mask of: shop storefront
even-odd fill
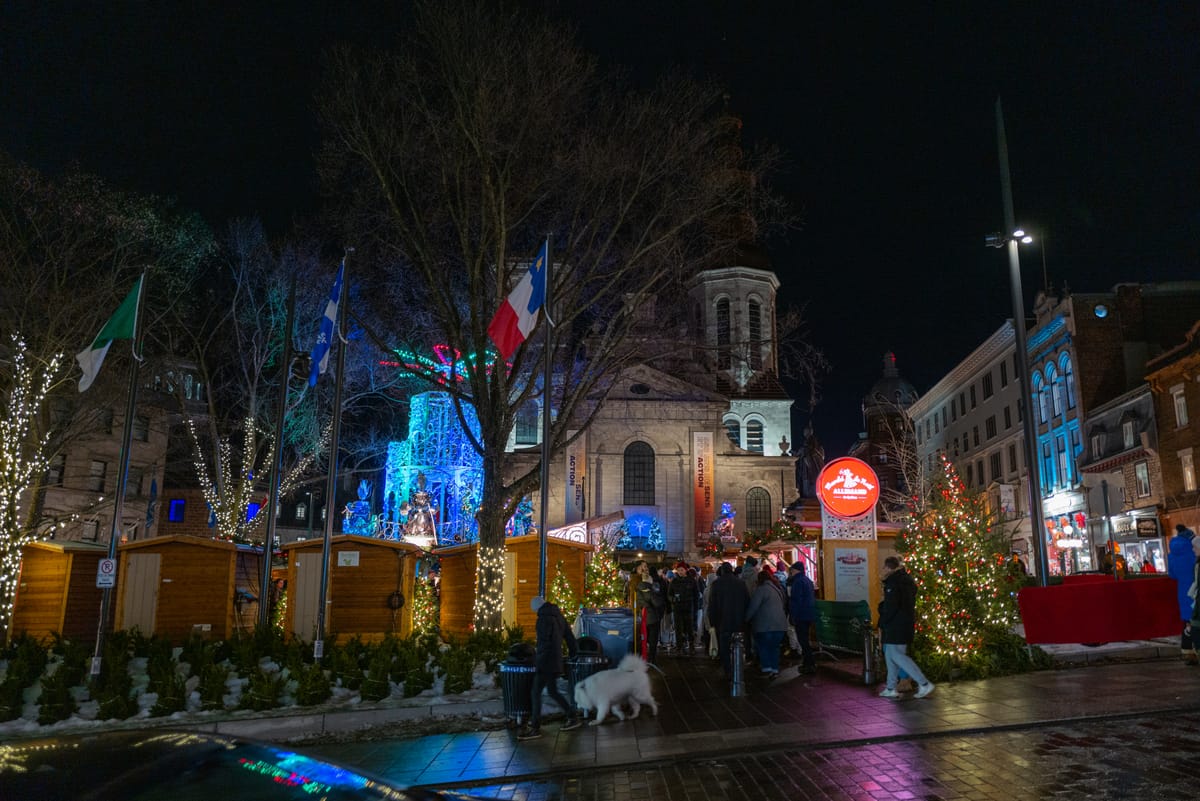
[[[1155,509],[1151,508],[1133,510],[1112,517],[1113,535],[1119,554],[1124,555],[1128,573],[1166,573],[1166,550]]]
[[[1103,540],[1094,538],[1089,530],[1087,515],[1081,509],[1044,518],[1047,541],[1047,552],[1050,574],[1062,576],[1097,570],[1099,566],[1094,555],[1093,542],[1097,542],[1103,549]]]

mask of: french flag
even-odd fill
[[[505,360],[509,360],[519,345],[528,338],[538,322],[539,312],[545,301],[548,251],[548,238],[543,244],[531,266],[496,312],[488,327],[488,334]]]

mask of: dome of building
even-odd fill
[[[906,408],[918,399],[918,394],[914,386],[901,376],[896,366],[896,358],[894,353],[889,351],[883,356],[883,375],[872,387],[863,400],[864,409],[876,406],[880,406]]]

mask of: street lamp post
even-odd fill
[[[1038,463],[1036,457],[1036,425],[1034,419],[1024,317],[1024,309],[1018,248],[1018,241],[1032,241],[1024,232],[1016,229],[1006,137],[1001,101],[998,97],[995,107],[1002,196],[1006,230],[1010,234],[999,238],[989,236],[988,245],[1007,247],[1015,340],[1018,379],[1021,395],[1024,449],[1028,487],[1031,534],[1031,542],[1037,562],[1038,581],[1041,586],[1047,586],[1049,570],[1044,528],[1044,519]]]

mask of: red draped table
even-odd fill
[[[1125,579],[1118,581],[1107,575],[1068,576],[1063,585],[1043,587],[1026,587],[1018,592],[1018,602],[1027,643],[1104,643],[1172,636],[1181,633],[1182,623],[1178,607],[1176,581],[1167,577]]]

